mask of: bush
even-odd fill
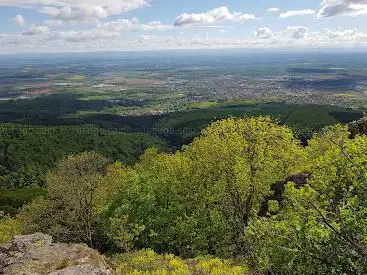
[[[303,150],[289,128],[278,125],[269,118],[261,117],[257,118],[229,119],[214,123],[204,131],[201,137],[174,154],[161,154],[149,149],[141,158],[140,162],[130,169],[124,169],[120,178],[119,194],[107,210],[106,216],[114,218],[123,218],[118,224],[110,222],[112,239],[130,240],[136,249],[151,248],[160,253],[171,253],[187,258],[210,254],[221,257],[231,257],[243,253],[246,249],[243,238],[247,225],[258,213],[265,196],[271,194],[271,185],[278,180],[282,180],[290,174],[298,172],[298,167],[303,157]],[[143,230],[136,233],[135,226]]]
[[[346,128],[341,126],[336,126],[327,130],[322,134],[311,139],[306,150],[309,155],[308,166],[310,177],[304,186],[298,186],[293,183],[286,185],[283,194],[284,200],[278,214],[253,221],[246,232],[246,237],[253,259],[254,265],[263,270],[271,269],[282,274],[367,274],[367,194],[366,190],[367,174],[367,138],[363,136],[357,136],[353,139],[349,139],[349,134]]]
[[[228,260],[223,260],[216,258],[201,258],[203,259],[197,258],[197,264],[193,267],[194,274],[198,274],[227,275],[240,275],[249,273],[249,268],[248,270],[247,266],[242,265],[235,265],[232,261]]]
[[[279,126],[268,118],[229,119],[215,123],[204,131],[202,136],[180,151],[170,154],[161,154],[156,150],[148,150],[134,167],[124,167],[120,164],[109,165],[106,159],[94,153],[87,153],[71,156],[59,163],[55,170],[47,176],[48,198],[39,198],[25,208],[19,217],[27,231],[43,231],[57,237],[57,240],[88,242],[91,246],[116,252],[126,252],[115,257],[118,274],[242,274],[249,272],[246,266],[238,265],[231,261],[214,258],[194,258],[200,255],[212,255],[225,258],[243,258],[253,272],[288,274],[367,274],[367,194],[366,190],[367,174],[367,137],[359,135],[351,139],[346,127],[335,126],[312,138],[306,148],[302,147],[287,127]],[[287,181],[300,173],[303,182]],[[6,236],[13,231],[5,226]],[[264,203],[267,211],[260,213]],[[131,254],[127,252],[148,248]],[[190,260],[182,260],[176,255]]]
[[[106,174],[109,160],[98,154],[93,152],[87,152],[73,155],[61,160],[54,170],[47,175],[47,197],[38,199],[23,208],[20,216],[28,233],[32,233],[41,230],[45,233],[52,235],[57,241],[68,242],[84,242],[95,248],[99,244],[98,235],[96,226],[99,220],[100,207],[106,202],[107,196],[99,189],[106,190],[104,184],[107,184],[104,178]],[[113,192],[110,185],[110,194]]]
[[[0,217],[0,245],[9,241],[16,235],[22,234],[21,233],[21,226],[18,220],[14,218],[12,218],[8,216],[2,216],[4,217]]]
[[[163,255],[156,254],[153,250],[148,249],[128,254],[124,254],[118,255],[115,259],[118,265],[117,270],[117,274],[171,274],[189,274],[189,270],[188,266],[185,262],[171,254]]]
[[[131,253],[123,254],[115,256],[114,260],[117,265],[117,274],[123,274],[136,275],[141,274],[148,275],[158,275],[167,274],[178,275],[193,274],[204,275],[208,274],[217,275],[240,275],[248,273],[248,269],[246,266],[236,265],[230,260],[223,260],[216,258],[204,257],[188,260],[183,260],[171,254],[160,255],[149,249]]]

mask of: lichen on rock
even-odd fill
[[[40,233],[36,233],[31,235],[17,236],[11,241],[0,247],[0,274],[33,274],[31,275],[42,274],[64,275],[73,274],[83,274],[98,275],[113,274],[104,257],[94,250],[83,244],[76,244],[54,243],[52,237],[48,235]]]

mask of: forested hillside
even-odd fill
[[[175,153],[161,153],[156,149],[147,149],[135,164],[120,161],[114,162],[97,152],[87,152],[69,155],[61,160],[45,177],[45,193],[22,208],[16,217],[3,216],[0,225],[1,241],[7,241],[15,234],[41,232],[52,235],[59,242],[84,242],[109,256],[119,274],[255,274],[367,274],[367,137],[357,133],[364,128],[357,125],[353,134],[343,125],[332,126],[313,136],[306,147],[302,146],[290,128],[278,124],[268,117],[246,118],[231,118],[216,122],[204,130],[201,136]]]
[[[0,186],[1,190],[0,199],[0,210],[13,214],[17,212],[16,208],[21,207],[23,203],[43,193],[43,188],[45,184],[45,175],[60,160],[70,154],[93,150],[101,154],[112,161],[119,161],[127,165],[134,163],[143,152],[148,148],[155,147],[165,151],[167,148],[166,142],[158,138],[142,133],[126,133],[121,130],[107,130],[94,126],[49,126],[45,127],[14,124],[0,124]]]

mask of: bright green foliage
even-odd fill
[[[202,135],[180,151],[170,154],[161,154],[155,149],[149,149],[141,157],[139,162],[132,167],[124,166],[120,163],[111,164],[103,157],[94,153],[74,155],[62,161],[47,177],[48,194],[46,198],[38,198],[24,209],[19,218],[28,232],[42,230],[66,241],[83,241],[101,249],[116,252],[129,252],[119,256],[117,260],[120,274],[244,274],[248,272],[272,272],[278,274],[367,274],[367,136],[357,136],[351,139],[346,127],[335,126],[312,138],[307,147],[301,147],[289,128],[277,124],[268,118],[257,118],[229,119],[213,123]],[[199,255],[213,255],[217,257],[240,259],[248,265],[243,266],[214,258],[194,258]],[[298,173],[309,174],[305,182],[293,182],[283,185],[283,180]],[[261,205],[267,201],[268,213],[262,218]],[[193,259],[184,261],[172,255]],[[135,253],[136,249],[148,249]]]
[[[117,274],[140,275],[160,275],[164,274],[177,275],[186,275],[193,274],[204,275],[208,274],[213,275],[241,275],[248,274],[248,267],[241,265],[235,265],[231,260],[221,260],[217,258],[212,258],[204,257],[188,260],[183,260],[171,254],[160,255],[149,249],[132,253],[122,254],[115,256],[114,260],[117,265]]]
[[[57,166],[47,177],[47,187],[48,195],[46,199],[39,199],[24,208],[20,216],[29,232],[41,230],[55,236],[58,240],[67,241],[75,241],[86,242],[92,246],[94,245],[93,240],[96,233],[96,226],[101,205],[106,203],[107,198],[99,197],[104,193],[99,191],[99,189],[106,190],[105,184],[109,184],[104,179],[109,161],[101,155],[91,152],[72,155],[60,162]],[[111,186],[111,194],[113,194],[113,186]]]
[[[111,235],[113,240],[117,238],[119,248],[128,248],[129,244],[120,241],[125,238],[134,240],[135,245],[143,247],[152,247],[157,246],[158,249],[167,251],[174,245],[170,242],[180,241],[180,236],[174,236],[175,224],[182,216],[186,214],[183,203],[184,197],[183,188],[186,188],[184,184],[180,185],[189,179],[187,160],[178,153],[177,155],[158,155],[155,150],[148,150],[142,157],[140,163],[133,169],[129,168],[124,170],[121,178],[120,193],[116,200],[111,204],[106,214],[112,230]],[[116,222],[120,221],[120,232],[116,231]],[[179,245],[176,247],[180,248],[184,246]],[[187,242],[192,241],[188,238]]]
[[[298,165],[302,158],[302,150],[288,128],[275,124],[268,118],[229,119],[215,123],[202,133],[203,135],[181,151],[174,154],[159,154],[151,149],[143,155],[140,162],[132,169],[126,169],[121,178],[120,195],[110,207],[107,215],[110,219],[112,229],[117,239],[126,238],[132,241],[135,247],[152,247],[161,252],[169,252],[189,257],[201,254],[211,254],[229,256],[245,250],[243,237],[243,233],[249,221],[256,216],[264,196],[269,194],[271,184],[298,170]],[[115,219],[121,219],[122,233],[116,232]]]
[[[37,232],[41,232],[49,234],[56,236],[55,231],[58,232],[62,226],[58,224],[58,219],[60,224],[63,218],[59,218],[60,213],[57,210],[56,206],[50,200],[43,197],[38,197],[30,203],[24,206],[20,212],[17,217],[20,220],[24,233],[29,234]]]
[[[257,215],[260,206],[265,196],[269,194],[271,185],[276,181],[280,180],[297,171],[298,166],[303,157],[297,141],[294,138],[291,130],[283,126],[276,125],[270,118],[260,118],[230,119],[215,123],[204,131],[202,137],[196,140],[186,151],[194,163],[196,173],[194,182],[202,189],[208,200],[207,205],[211,209],[218,209],[226,218],[233,234],[233,242],[238,242],[238,248],[244,248],[241,240],[245,228],[250,220]]]
[[[127,254],[118,255],[115,259],[118,265],[117,270],[117,274],[127,274],[131,275],[146,274],[158,275],[163,274],[169,274],[180,275],[189,274],[189,268],[185,262],[171,254],[165,255],[160,255],[151,250],[143,250],[138,252]]]
[[[22,230],[21,229],[21,225],[17,219],[6,216],[2,216],[4,217],[0,217],[0,244],[2,244],[7,242],[12,239],[15,235],[17,235],[21,234]]]
[[[277,216],[266,219],[260,219],[251,224],[247,237],[253,248],[254,260],[261,266],[285,273],[300,274],[365,274],[367,270],[367,194],[366,190],[367,174],[367,137],[358,136],[352,140],[348,138],[348,133],[344,127],[337,126],[327,130],[323,135],[317,136],[312,139],[308,148],[309,160],[308,168],[311,174],[308,184],[302,188],[298,188],[293,184],[288,185],[285,192],[286,201],[283,208]]]
[[[197,258],[196,260],[196,264],[193,269],[193,274],[200,274],[223,275],[239,275],[250,274],[248,267],[244,265],[235,265],[232,261],[228,260],[223,260],[216,258]]]

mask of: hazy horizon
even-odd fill
[[[363,0],[329,0],[283,1],[272,2],[260,0],[254,4],[231,0],[222,1],[212,0],[197,1],[141,0],[107,0],[102,3],[95,0],[52,0],[48,1],[28,0],[0,0],[0,50],[1,54],[80,52],[113,51],[134,51],[208,49],[280,49],[288,50],[333,49],[365,50],[367,43],[367,2]]]

